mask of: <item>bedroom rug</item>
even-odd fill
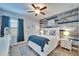
[[[19,45],[19,49],[21,56],[38,56],[38,54],[36,53],[30,48],[25,44],[23,45]]]

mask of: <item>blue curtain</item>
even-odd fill
[[[4,35],[4,29],[5,27],[9,27],[10,25],[10,17],[6,16],[2,16],[1,23],[1,37],[5,36]]]
[[[24,41],[24,24],[23,26],[24,22],[23,24],[23,19],[18,19],[18,31],[17,38],[17,42],[19,42]]]

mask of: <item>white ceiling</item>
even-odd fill
[[[45,6],[43,5],[47,6],[47,9],[43,11],[47,14],[45,15],[41,15],[41,14],[37,16],[34,15],[34,13],[29,13],[26,11],[31,10],[33,9],[29,3],[0,3],[0,8],[1,8],[8,11],[16,13],[25,15],[31,17],[31,18],[39,20],[44,18],[50,16],[63,12],[77,7],[79,6],[79,4],[75,3],[50,3],[40,4],[35,4],[38,5],[41,7]]]

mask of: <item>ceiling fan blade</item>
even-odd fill
[[[33,11],[27,11],[30,12],[35,12]]]
[[[38,14],[35,14],[36,17]]]
[[[41,12],[40,13],[44,15],[46,14],[42,12]]]
[[[34,9],[36,9],[35,5],[33,4],[31,4]]]
[[[43,10],[48,8],[46,6],[42,8],[39,10]]]

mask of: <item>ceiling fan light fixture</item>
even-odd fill
[[[35,9],[31,11],[27,11],[30,12],[34,12],[35,14],[36,17],[38,14],[46,15],[45,14],[43,11],[43,10],[47,9],[47,6],[41,7],[37,5],[33,4],[30,5]]]
[[[36,14],[39,14],[40,12],[39,8],[38,10],[37,8],[35,11]]]

